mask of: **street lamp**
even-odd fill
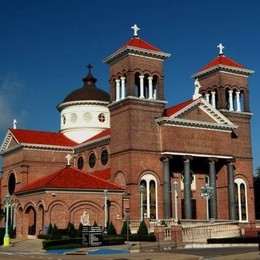
[[[104,191],[104,233],[107,234],[107,222],[108,218],[107,203],[107,197],[108,191],[106,188]]]
[[[174,181],[173,185],[174,193],[174,198],[175,214],[175,221],[177,224],[178,220],[178,207],[177,203],[179,202],[177,202],[178,196],[178,185],[177,181]]]
[[[130,208],[126,208],[125,210],[126,214],[126,219],[127,221],[126,220],[127,228],[127,249],[129,249],[129,216]]]
[[[200,190],[201,197],[205,197],[206,199],[206,219],[209,220],[209,199],[211,198],[213,189],[207,182],[205,185],[201,187],[201,192]]]
[[[10,199],[10,195],[8,192],[5,197],[6,207],[5,206],[6,211],[5,218],[5,231],[4,242],[4,246],[9,246],[10,242],[9,234],[8,232],[8,228],[9,212],[9,207]]]
[[[143,219],[143,214],[144,216],[143,211],[143,197],[145,188],[142,184],[140,187],[140,220],[142,223]]]

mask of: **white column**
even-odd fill
[[[241,106],[240,97],[240,93],[238,90],[236,93],[236,102],[237,106],[236,110],[237,112],[241,112]]]
[[[215,109],[216,107],[216,103],[215,96],[215,92],[213,92],[215,91],[211,92],[212,98],[212,102],[211,100],[212,104],[212,105]]]
[[[149,77],[148,78],[149,92],[149,97],[147,98],[151,99],[155,98],[153,96],[153,81],[152,83],[153,77],[151,76]]]
[[[206,101],[209,102],[210,101],[209,97],[209,93],[206,93],[205,96]]]
[[[114,80],[116,81],[116,101],[119,101],[120,99],[120,80],[118,79]]]
[[[229,111],[234,111],[233,104],[233,90],[230,90],[228,91],[229,95]]]
[[[125,77],[121,77],[121,99],[124,99],[125,97]]]
[[[144,98],[144,76],[142,75],[139,76],[140,82],[140,96],[138,97],[143,98]]]

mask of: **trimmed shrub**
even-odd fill
[[[137,233],[138,236],[144,236],[148,235],[148,229],[144,220],[140,223]]]
[[[51,236],[51,240],[54,240],[61,239],[61,235],[56,225],[57,224],[54,224]]]
[[[77,232],[75,228],[73,223],[69,222],[67,228],[67,235],[71,238],[76,237]]]
[[[47,234],[51,235],[53,232],[53,227],[51,223],[50,223],[47,230]]]
[[[108,226],[107,235],[116,235],[117,233],[115,228],[112,222],[113,221],[111,221]]]
[[[125,220],[122,227],[121,231],[121,235],[122,235],[126,236],[127,234],[127,221]],[[130,236],[131,232],[129,225],[128,226],[128,233]]]
[[[76,236],[78,237],[82,237],[83,225],[81,222],[79,225],[79,228],[78,228]]]

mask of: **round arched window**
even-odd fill
[[[82,156],[80,156],[77,161],[77,168],[81,170],[83,169],[84,164],[84,160]]]
[[[15,174],[13,173],[11,173],[9,177],[8,184],[8,191],[11,196],[13,194],[15,190],[16,182]]]
[[[103,150],[101,154],[101,159],[102,165],[106,165],[108,161],[108,151],[107,150]]]
[[[94,153],[91,153],[89,157],[89,165],[92,169],[95,165],[96,161],[96,157]]]

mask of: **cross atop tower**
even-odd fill
[[[223,55],[223,49],[225,48],[222,44],[221,42],[218,46],[217,44],[217,48],[219,48],[219,55]]]
[[[87,67],[88,68],[90,73],[91,73],[91,69],[94,67],[90,64],[88,64]]]
[[[135,23],[134,26],[131,27],[131,28],[134,32],[133,36],[136,37],[138,37],[138,32],[140,29]]]

